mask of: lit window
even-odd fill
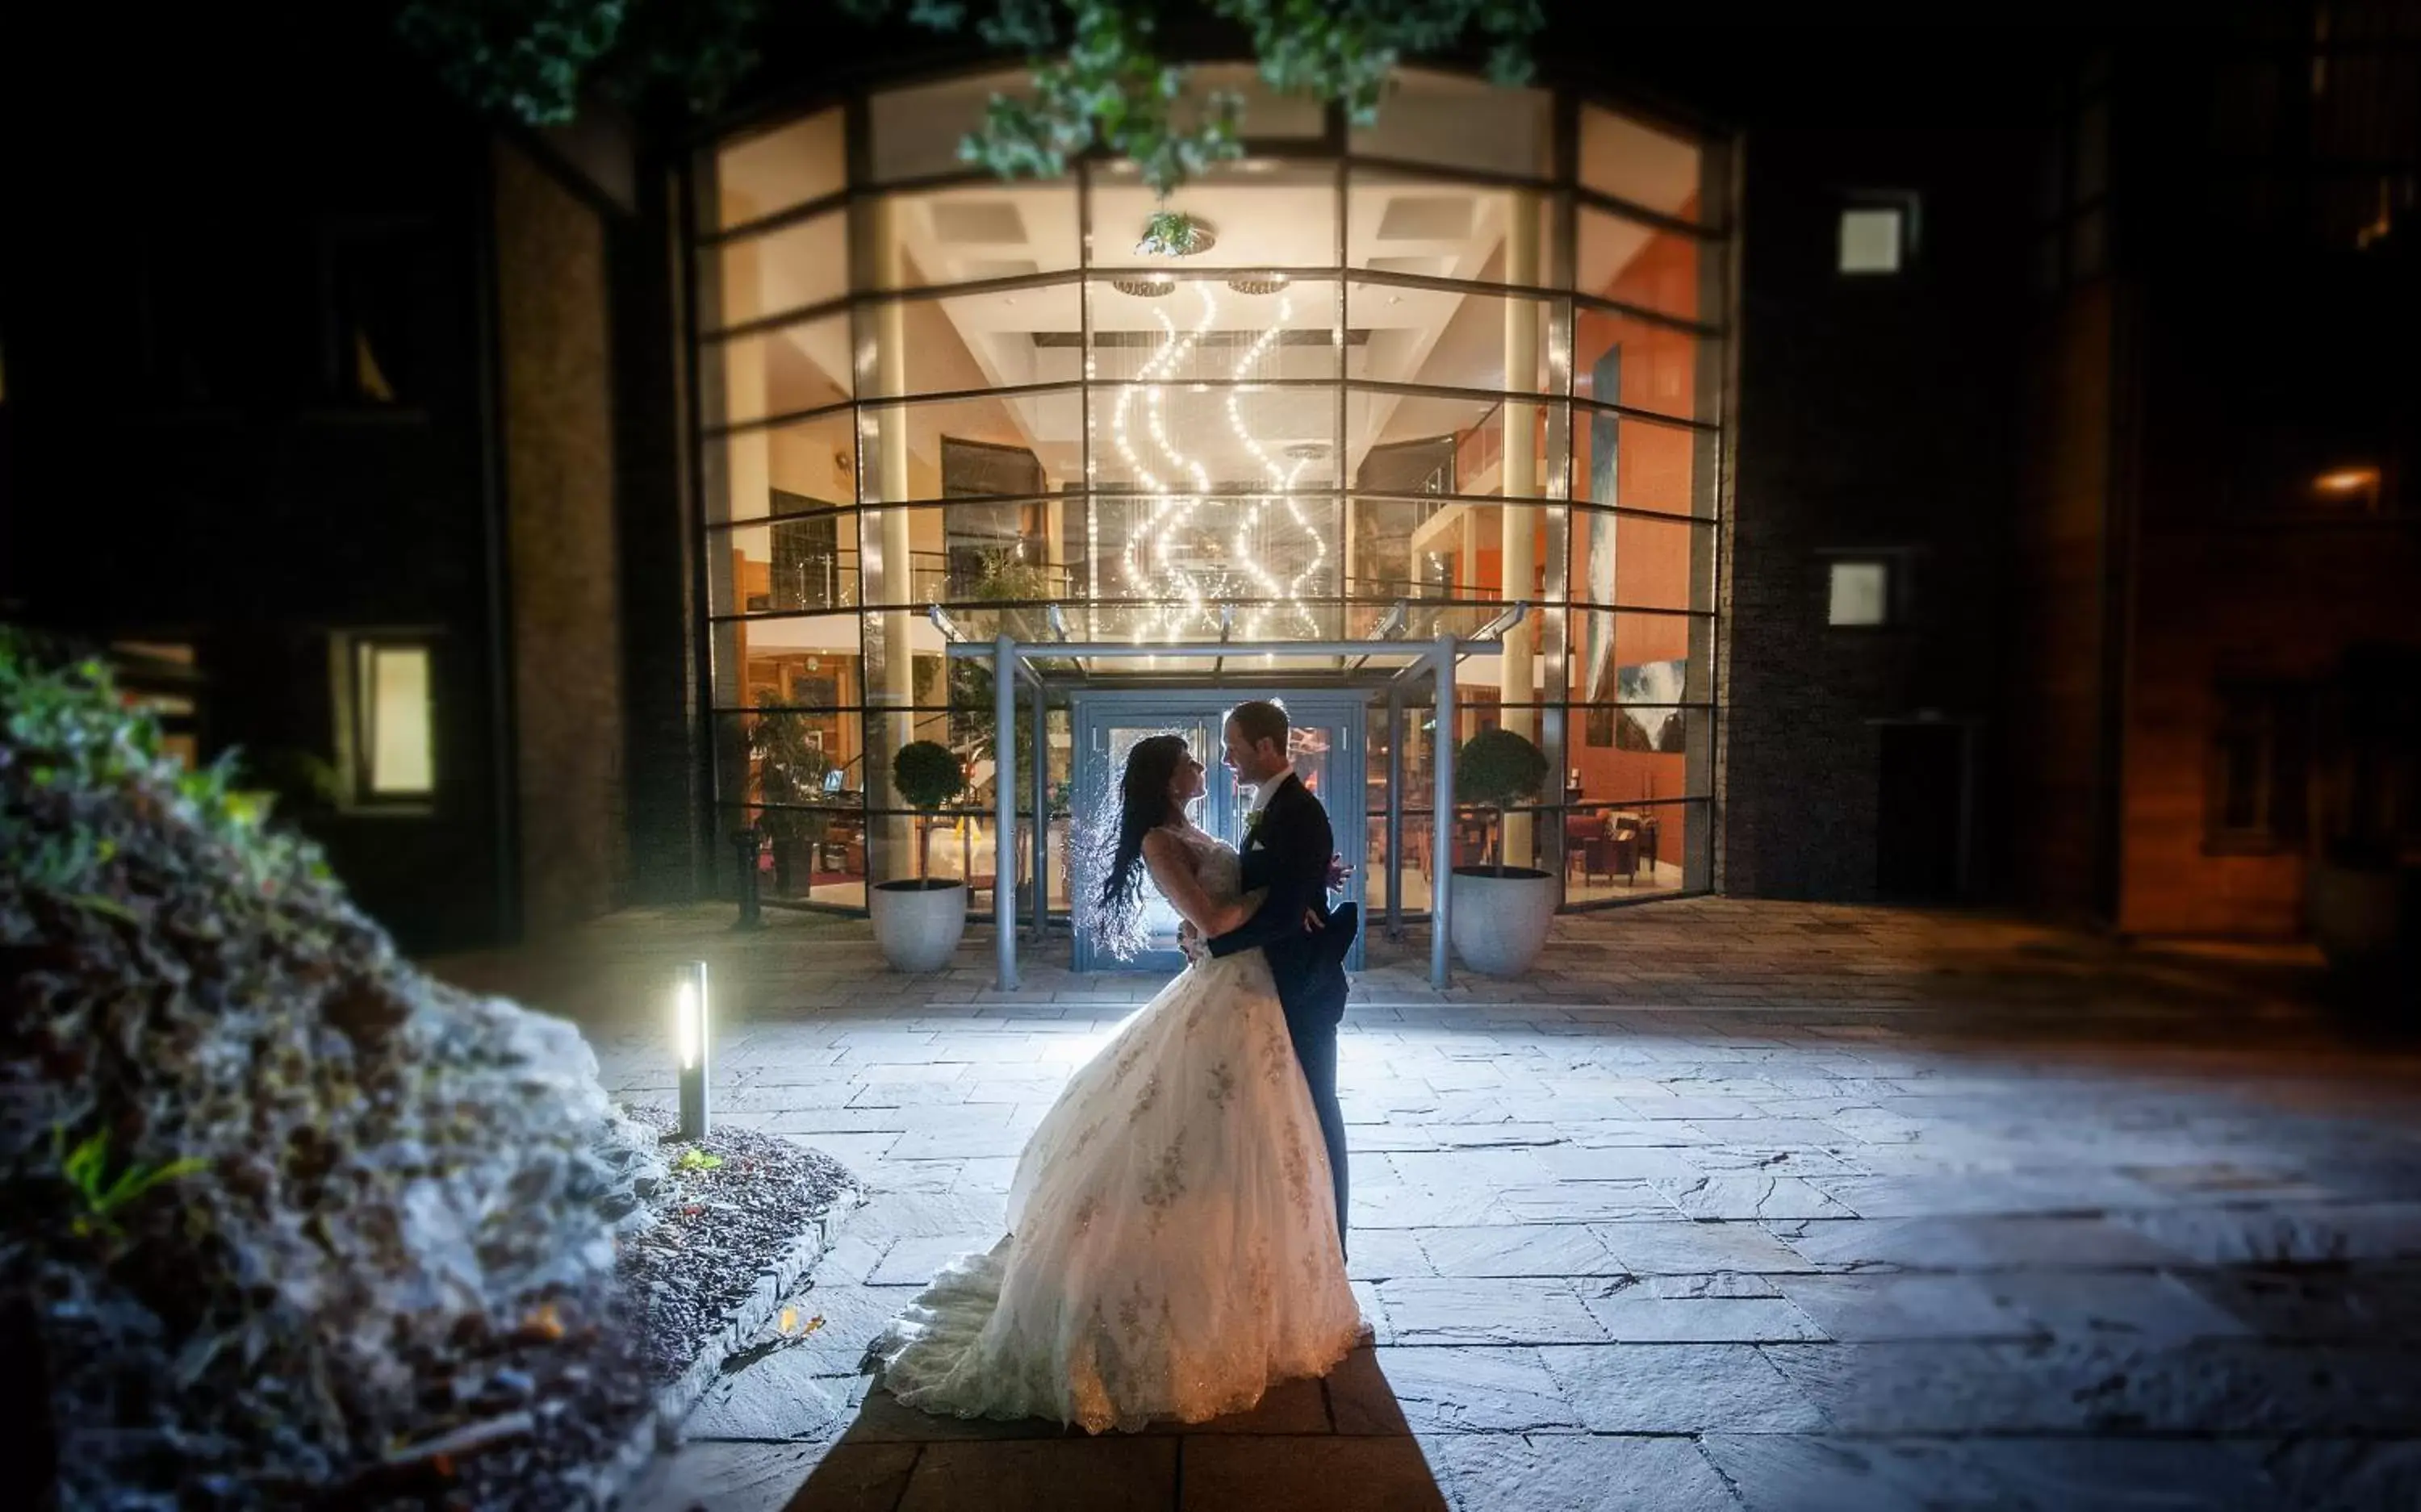
[[[433,686],[431,647],[426,641],[398,637],[344,637],[337,651],[343,726],[339,731],[353,803],[365,805],[427,800],[434,790]]]
[[[1884,560],[1835,560],[1830,564],[1828,624],[1838,627],[1876,627],[1890,623],[1890,564]]]
[[[1900,206],[1862,206],[1843,209],[1839,222],[1838,270],[1845,274],[1890,274],[1901,272],[1907,242],[1908,212]]]

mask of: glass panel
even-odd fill
[[[718,685],[718,703],[727,706],[828,708],[862,704],[865,694],[857,616],[847,614],[734,622],[719,627],[728,637],[728,659],[740,676],[728,697]]]
[[[1572,522],[1569,593],[1572,601],[1636,608],[1711,611],[1712,529],[1711,525],[1576,510]]]
[[[715,248],[720,273],[719,307],[722,325],[729,326],[825,304],[846,295],[849,285],[847,211],[838,210]]]
[[[950,498],[1055,493],[1076,477],[1082,462],[1082,399],[1076,389],[996,394],[972,398],[861,408],[858,417],[863,472],[860,497],[868,504]]]
[[[1336,616],[1300,600],[1334,598],[1338,592],[1342,566],[1335,543],[1341,539],[1341,502],[1333,495],[1172,496],[1098,497],[1090,512],[1090,585],[1100,598],[1153,600],[1164,609],[1120,626],[1117,633],[1147,641],[1217,637],[1222,603],[1234,605],[1232,639],[1326,638],[1336,633]]]
[[[867,249],[867,275],[873,289],[935,287],[1076,270],[1081,260],[1077,190],[1071,179],[1005,183],[993,181],[930,191],[895,194],[866,201],[859,210],[859,223]]]
[[[1565,885],[1567,905],[1637,899],[1708,886],[1701,857],[1707,847],[1706,804],[1698,802],[1661,802],[1653,803],[1627,803],[1589,806],[1565,811]]]
[[[967,170],[969,165],[960,158],[961,139],[982,123],[991,99],[996,93],[1015,98],[1031,98],[1031,76],[1023,69],[964,76],[876,94],[868,101],[869,166],[876,183]]]
[[[1702,179],[1701,152],[1696,145],[1607,110],[1585,104],[1580,110],[1578,179],[1581,186],[1654,211],[1691,222],[1704,220],[1700,199]]]
[[[709,535],[711,610],[715,614],[803,613],[853,608],[858,603],[857,518],[827,510],[810,510],[771,522]]]
[[[1373,391],[1352,388],[1346,394],[1347,451],[1356,462],[1355,484],[1375,491],[1434,491],[1487,496],[1543,496],[1554,484],[1554,470],[1547,465],[1546,439],[1556,404]],[[1508,430],[1518,438],[1526,418],[1532,437],[1527,458],[1517,455],[1508,470],[1506,443]]]
[[[1569,760],[1577,777],[1568,778],[1568,802],[1640,801],[1695,795],[1689,793],[1690,773],[1682,757],[1708,737],[1710,718],[1706,709],[1641,704],[1573,706],[1570,709]],[[1655,663],[1635,673],[1632,687],[1649,689],[1662,678]]]
[[[1583,306],[1574,311],[1573,386],[1575,397],[1690,419],[1713,420],[1713,343],[1702,343],[1689,332],[1624,314]],[[1586,413],[1577,413],[1575,426],[1586,428],[1591,422]],[[1703,413],[1700,398],[1702,389],[1708,392]]]
[[[854,806],[797,810],[754,807],[725,811],[728,828],[753,825],[766,837],[758,856],[759,896],[770,900],[814,903],[843,908],[865,908],[867,856],[865,815]],[[737,856],[728,847],[717,845],[725,858]]]
[[[1098,268],[1150,268],[1173,272],[1217,268],[1269,269],[1330,269],[1337,264],[1336,170],[1326,164],[1300,165],[1265,160],[1220,165],[1189,184],[1168,202],[1143,183],[1132,163],[1105,164],[1094,170],[1091,191],[1091,266]],[[1211,235],[1210,243],[1194,254],[1178,258],[1140,249],[1149,219],[1164,210],[1191,215]]]
[[[1551,177],[1554,171],[1550,96],[1542,90],[1501,88],[1480,78],[1409,69],[1399,70],[1377,121],[1371,127],[1351,132],[1349,148],[1354,154],[1532,177]]]
[[[1712,662],[1710,616],[1576,610],[1570,612],[1570,696],[1576,703],[1695,704],[1709,702]]]
[[[1451,503],[1435,507],[1414,501],[1358,499],[1351,501],[1354,528],[1348,544],[1353,597],[1390,605],[1396,600],[1463,600],[1497,603],[1542,599],[1548,557],[1561,546],[1552,510],[1542,507]],[[1508,551],[1529,564],[1508,574],[1504,568]]]
[[[850,322],[846,315],[836,315],[706,345],[700,366],[701,397],[708,424],[735,425],[776,415],[792,414],[846,401],[851,392]]]
[[[718,150],[716,167],[718,199],[714,222],[723,228],[749,223],[839,192],[845,185],[844,117],[841,110],[835,107],[726,145]]]
[[[425,796],[433,789],[430,654],[427,647],[363,643],[358,649],[358,679],[368,795],[383,798]]]
[[[1711,256],[1695,237],[1660,228],[1585,205],[1578,210],[1574,288],[1579,293],[1637,306],[1683,319],[1712,322],[1722,318],[1701,274],[1713,269]]]
[[[778,427],[730,433],[709,441],[705,455],[705,500],[709,521],[745,520],[808,511],[819,507],[849,504],[855,497],[855,424],[848,411],[836,412]]]
[[[1394,274],[1544,288],[1562,286],[1563,275],[1554,226],[1555,195],[1544,191],[1487,186],[1390,170],[1356,169],[1349,179],[1347,267]]]
[[[1592,410],[1579,410],[1572,429],[1574,451],[1571,483],[1574,498],[1586,502],[1678,515],[1711,513],[1711,497],[1700,508],[1699,482],[1712,483],[1713,433]],[[1702,450],[1709,468],[1702,476],[1700,465]]]
[[[1553,391],[1549,364],[1552,306],[1546,301],[1355,282],[1348,288],[1348,327],[1355,335],[1348,365],[1352,378],[1458,388],[1538,394]]]
[[[1073,283],[919,300],[895,300],[862,306],[858,312],[859,394],[869,398],[1023,386],[1044,382],[1072,382],[1082,376],[1077,350],[1081,322],[1079,285]]]
[[[1094,378],[1102,382],[1162,381],[1171,385],[1251,380],[1332,380],[1339,374],[1336,283],[1254,273],[1197,277],[1158,271],[1093,282],[1090,286]]]

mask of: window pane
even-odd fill
[[[1350,148],[1354,154],[1532,177],[1551,177],[1554,171],[1549,95],[1542,90],[1503,88],[1478,78],[1410,69],[1399,70],[1377,122],[1350,135]]]
[[[1082,376],[1076,348],[1081,327],[1079,285],[1073,283],[922,300],[897,300],[864,305],[858,312],[859,394],[869,398],[1031,385],[1038,382],[1073,382]]]
[[[1294,93],[1279,93],[1262,79],[1257,66],[1247,63],[1200,64],[1189,69],[1176,113],[1179,124],[1188,126],[1198,120],[1201,104],[1213,90],[1232,93],[1242,97],[1241,134],[1246,141],[1317,138],[1326,132],[1326,110],[1321,101]]]
[[[1569,590],[1572,601],[1625,607],[1710,611],[1713,607],[1713,530],[1712,525],[1576,510],[1571,522],[1571,558]]]
[[[855,424],[849,412],[838,411],[789,424],[731,433],[709,441],[705,456],[705,498],[709,521],[747,520],[849,504],[855,498]]]
[[[1615,301],[1687,320],[1714,322],[1722,317],[1707,279],[1716,266],[1712,254],[1695,238],[1585,206],[1577,210],[1575,291],[1591,297]]]
[[[716,165],[718,196],[714,224],[726,227],[749,223],[839,192],[845,185],[844,112],[835,107],[721,148]]]
[[[1712,420],[1718,389],[1713,347],[1683,330],[1622,314],[1582,306],[1575,310],[1573,388],[1576,397],[1690,419]],[[1584,428],[1591,422],[1585,413],[1575,419]]]
[[[799,613],[853,608],[858,600],[857,517],[826,510],[801,513],[765,524],[712,533],[708,538],[712,614]]]
[[[1594,803],[1565,812],[1565,896],[1567,904],[1583,904],[1643,898],[1709,886],[1702,857],[1708,849],[1705,803],[1700,802],[1634,802]]]
[[[430,656],[427,647],[365,645],[361,649],[364,725],[369,790],[374,796],[412,796],[428,794],[433,788],[433,744],[431,724]]]
[[[1485,186],[1386,169],[1355,169],[1348,185],[1348,267],[1379,273],[1534,287],[1561,287],[1565,272],[1557,263],[1554,195],[1544,191]]]
[[[1572,610],[1570,618],[1570,695],[1574,703],[1668,705],[1709,702],[1712,662],[1711,618],[1703,616]]]
[[[700,365],[701,397],[709,424],[735,424],[820,408],[846,400],[850,395],[850,320],[845,315],[837,315],[707,345]]]
[[[1554,481],[1545,452],[1550,420],[1559,406],[1544,402],[1402,394],[1352,388],[1347,393],[1347,436],[1350,454],[1365,461],[1356,482],[1375,489],[1415,477],[1443,485],[1434,491],[1487,496],[1543,496]],[[1518,455],[1524,429],[1530,435],[1526,460],[1517,455],[1513,468],[1506,466],[1508,436]]]
[[[848,293],[847,211],[836,211],[723,245],[714,251],[720,280],[718,302],[721,324],[727,326],[826,304]]]
[[[1077,475],[1082,460],[1082,399],[1077,390],[1064,389],[864,408],[858,413],[863,471],[861,496],[866,503],[929,501],[949,497],[1012,496],[1057,492]]]
[[[752,806],[724,810],[726,831],[753,825],[766,838],[758,854],[759,894],[769,899],[851,908],[866,907],[867,842],[865,815],[854,803],[840,807],[797,810]],[[730,847],[718,845],[727,869],[738,854]]]
[[[961,141],[982,123],[991,99],[996,92],[1014,98],[1031,98],[1030,75],[1023,70],[1010,70],[947,80],[875,94],[868,102],[870,171],[877,183],[968,170],[969,165],[959,157]]]
[[[1581,186],[1678,219],[1695,221],[1706,219],[1700,202],[1702,174],[1699,147],[1605,109],[1584,105],[1580,111],[1578,176]]]
[[[717,627],[717,706],[726,708],[830,707],[859,704],[865,701],[857,616],[851,614],[727,622]]]
[[[1663,513],[1711,516],[1716,442],[1712,433],[1592,410],[1576,410],[1572,429],[1574,455],[1571,488],[1574,497],[1586,502]]]
[[[1167,203],[1143,183],[1132,164],[1106,164],[1094,171],[1091,189],[1091,266],[1098,268],[1151,268],[1170,272],[1210,269],[1327,269],[1336,266],[1337,212],[1336,177],[1334,167],[1257,161],[1220,165],[1188,185]],[[1192,215],[1211,234],[1210,245],[1179,258],[1138,249],[1152,215],[1164,210]]]
[[[1554,390],[1549,363],[1552,305],[1541,300],[1354,282],[1348,287],[1348,326],[1359,337],[1348,355],[1351,376],[1382,382],[1537,394]]]
[[[1884,625],[1889,619],[1889,564],[1878,561],[1835,561],[1829,565],[1828,623],[1836,626],[1866,627]]]
[[[990,183],[891,195],[862,203],[857,214],[867,251],[867,274],[873,289],[924,288],[1024,276],[1076,269],[1081,264],[1076,185],[1066,180]]]
[[[1147,640],[1216,638],[1222,602],[1235,604],[1234,639],[1327,638],[1335,633],[1335,614],[1303,601],[1336,597],[1344,567],[1335,544],[1342,539],[1340,501],[1332,496],[1099,496],[1091,508],[1089,571],[1100,599],[1155,600],[1166,606],[1118,631]]]
[[[1844,273],[1893,273],[1900,270],[1903,245],[1903,212],[1895,207],[1844,209],[1839,221],[1839,271]]]
[[[1189,384],[1238,382],[1333,380],[1340,373],[1337,351],[1337,287],[1334,282],[1298,280],[1278,273],[1179,276],[1157,270],[1090,283],[1093,377],[1102,384],[1158,382],[1171,400]],[[1223,413],[1210,420],[1214,431],[1227,429]],[[1298,394],[1290,403],[1304,406],[1309,396]],[[1224,412],[1223,396],[1211,407]],[[1332,418],[1320,437],[1335,429]]]

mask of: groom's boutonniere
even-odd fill
[[[1257,838],[1258,829],[1266,812],[1264,808],[1255,808],[1248,813],[1246,837],[1248,843]]]

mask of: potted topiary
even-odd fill
[[[762,810],[758,823],[771,844],[776,896],[792,896],[796,873],[804,870],[811,892],[813,873],[820,868],[819,854],[830,830],[833,815],[823,807],[822,780],[833,765],[827,754],[807,742],[807,722],[797,716],[770,714],[758,717],[748,732],[749,754],[757,762]],[[803,855],[806,865],[797,865]]]
[[[869,894],[870,910],[878,942],[894,971],[922,973],[941,970],[951,959],[964,932],[968,893],[962,881],[924,876],[924,838],[919,834],[917,877],[875,883]],[[930,819],[931,814],[962,793],[967,785],[959,756],[938,742],[918,740],[899,749],[893,762],[894,783],[902,800]]]
[[[1457,759],[1455,789],[1458,801],[1489,809],[1490,861],[1487,865],[1452,867],[1449,935],[1456,953],[1470,969],[1491,975],[1514,975],[1527,970],[1543,948],[1555,909],[1554,877],[1539,868],[1504,865],[1501,851],[1505,808],[1539,794],[1549,768],[1539,746],[1516,732],[1493,728],[1483,731],[1462,746]]]

